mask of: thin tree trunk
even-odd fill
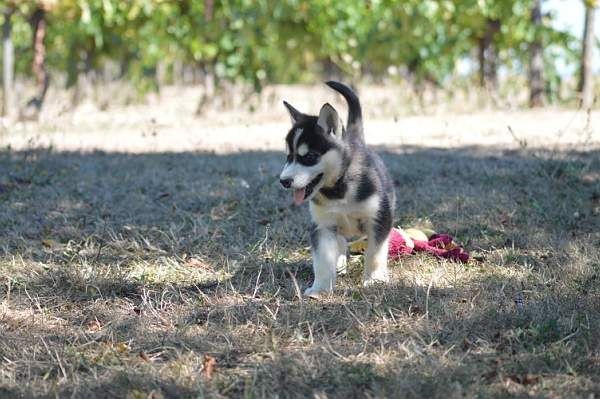
[[[594,29],[595,9],[592,4],[586,4],[585,22],[583,34],[583,42],[581,60],[580,78],[578,88],[581,95],[581,104],[583,108],[589,108],[592,106],[594,98],[593,88],[594,88],[592,65],[594,42]]]
[[[173,79],[173,83],[176,85],[181,85],[182,83],[183,69],[183,65],[182,61],[178,58],[173,62],[172,71]]]
[[[203,93],[196,109],[196,115],[198,116],[202,114],[205,110],[208,105],[214,103],[216,94],[216,85],[214,69],[214,63],[208,63],[203,66],[204,72]]]
[[[127,50],[124,55],[122,57],[120,61],[120,69],[118,79],[122,79],[126,76],[129,71],[131,61],[133,57],[132,56]]]
[[[46,50],[44,41],[47,29],[46,14],[45,10],[39,7],[34,13],[32,17],[33,39],[33,47],[34,53],[32,69],[35,76],[38,93],[32,101],[34,101],[38,112],[40,111],[49,85],[49,77],[45,67],[45,62]]]
[[[488,19],[487,24],[486,40],[488,45],[486,56],[486,68],[484,69],[487,88],[495,93],[498,88],[498,79],[497,75],[498,63],[498,53],[495,41],[495,36],[500,30],[500,21],[491,19]]]
[[[497,73],[498,65],[498,54],[495,46],[489,46],[489,51],[486,58],[487,62],[487,67],[485,71],[485,75],[486,85],[487,89],[493,92],[497,92],[499,84],[498,79]]]
[[[41,111],[42,107],[49,85],[49,77],[45,68],[45,47],[44,40],[46,32],[46,22],[45,17],[46,13],[44,9],[38,8],[33,13],[30,20],[33,33],[33,43],[32,41],[33,54],[32,71],[36,80],[37,94],[29,100],[25,106],[20,110],[19,117],[20,120],[37,120]]]
[[[483,37],[480,38],[478,44],[478,49],[480,85],[485,88],[493,92],[497,91],[498,85],[497,71],[498,65],[498,57],[497,48],[495,42],[495,36],[500,29],[501,23],[499,20],[492,19],[488,19],[486,23],[486,29]]]
[[[78,77],[79,71],[78,66],[79,56],[78,49],[75,43],[73,41],[69,47],[67,58],[67,69],[66,88],[68,89],[76,85]]]
[[[4,21],[2,31],[3,59],[3,93],[2,116],[8,116],[12,113],[13,95],[14,67],[14,49],[12,41],[12,25],[11,21],[13,10],[8,8],[4,13]]]
[[[204,3],[204,16],[205,22],[209,22],[212,21],[214,8],[214,0],[205,0]]]
[[[479,73],[479,84],[481,88],[485,88],[485,61],[486,43],[484,38],[480,38],[478,41],[478,51]]]
[[[159,88],[163,87],[166,83],[166,65],[164,62],[160,61],[156,63],[155,74],[155,78],[158,89]]]
[[[541,0],[534,0],[532,11],[532,23],[536,31],[536,36],[534,40],[530,45],[529,49],[530,53],[530,68],[529,73],[530,93],[530,97],[529,101],[530,107],[539,107],[544,105],[544,82],[543,73],[544,65],[542,44],[539,38],[538,32],[541,27]]]

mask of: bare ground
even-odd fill
[[[474,256],[466,266],[418,254],[391,264],[392,284],[366,289],[360,287],[361,257],[352,258],[349,275],[339,279],[335,294],[322,302],[302,300],[296,295],[313,279],[307,242],[308,210],[290,206],[291,198],[278,188],[277,177],[283,161],[283,137],[288,124],[278,99],[303,97],[302,109],[317,111],[321,101],[332,101],[330,93],[280,87],[256,113],[213,112],[198,118],[190,117],[194,102],[185,94],[149,105],[97,111],[90,107],[66,113],[48,111],[40,124],[8,125],[1,137],[0,162],[0,397],[273,397],[507,397],[589,397],[600,393],[600,140],[597,130],[599,114],[570,110],[492,111],[461,114],[442,112],[427,116],[394,115],[394,111],[367,112],[367,133],[370,143],[378,147],[396,181],[398,197],[396,224],[428,226],[454,234]],[[384,109],[379,96],[365,102],[365,109]]]

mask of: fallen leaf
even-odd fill
[[[469,349],[473,346],[473,343],[467,339],[465,339],[467,338],[463,339],[462,348],[463,351],[465,351]]]
[[[408,312],[410,316],[415,315],[424,314],[424,312],[422,308],[418,305],[413,305],[415,306],[410,305],[409,308]]]
[[[120,353],[124,353],[128,351],[129,349],[129,347],[127,343],[123,342],[120,342],[115,345],[114,346],[116,350]]]
[[[42,239],[41,242],[43,246],[50,249],[55,248],[60,245],[60,244],[55,241],[51,239]]]
[[[163,399],[164,397],[161,392],[156,390],[153,390],[148,394],[147,399]]]
[[[207,379],[211,379],[215,369],[216,365],[216,360],[213,356],[205,355],[202,364],[203,366],[202,371],[202,375]]]
[[[589,185],[595,184],[596,182],[600,181],[600,172],[588,172],[590,173],[585,173],[581,178],[581,180],[584,184]]]
[[[511,381],[517,383],[521,385],[527,385],[536,384],[539,380],[539,376],[535,376],[527,373],[525,374],[519,375],[515,374],[509,375],[506,378]]]
[[[102,324],[96,319],[95,319],[87,322],[86,325],[88,332],[96,332],[101,330],[102,328]]]
[[[227,203],[222,203],[212,208],[210,212],[211,219],[217,221],[215,220],[229,219],[233,216],[233,212],[237,206],[237,203],[235,201]]]
[[[199,259],[195,258],[190,258],[186,260],[185,265],[189,267],[196,268],[208,269],[209,265],[205,262]]]

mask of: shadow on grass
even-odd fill
[[[160,255],[206,253],[220,256],[246,254],[264,239],[267,244],[276,237],[286,244],[304,245],[308,215],[306,207],[293,208],[288,194],[278,187],[277,176],[283,161],[282,154],[274,152],[256,152],[222,155],[199,153],[147,154],[136,155],[108,153],[59,153],[38,150],[25,152],[0,152],[0,168],[6,172],[0,179],[0,229],[4,255],[20,254],[37,261],[68,262],[68,257],[52,256],[54,244],[82,243],[86,239],[95,240],[95,250],[81,251],[89,260],[104,263],[118,263],[124,251],[131,253],[141,248],[148,260]],[[436,229],[456,234],[464,243],[487,249],[512,244],[519,247],[528,247],[537,240],[529,234],[533,229],[543,239],[564,240],[598,230],[600,156],[598,152],[576,153],[542,154],[534,156],[483,148],[467,148],[452,150],[410,148],[388,149],[381,152],[396,182],[398,195],[396,218],[398,224],[431,223]]]
[[[600,153],[530,154],[483,148],[437,149],[383,148],[381,152],[395,181],[398,195],[396,222],[402,225],[429,224],[439,231],[449,231],[484,261],[460,267],[461,277],[449,284],[427,287],[433,269],[451,270],[447,263],[415,256],[396,265],[394,285],[366,291],[358,287],[359,264],[339,283],[339,295],[322,303],[297,301],[294,279],[301,290],[312,280],[307,242],[308,211],[290,206],[289,194],[279,189],[277,176],[284,158],[279,152],[257,152],[222,155],[202,153],[147,154],[24,152],[0,152],[0,204],[0,292],[5,299],[0,328],[0,355],[7,360],[0,386],[3,396],[35,395],[118,396],[137,390],[146,394],[154,388],[169,397],[197,394],[302,396],[321,391],[331,396],[374,395],[414,397],[528,392],[527,373],[544,380],[544,392],[567,392],[577,384],[580,394],[597,388],[599,342],[591,332],[598,328],[599,293],[594,283],[600,274],[599,243]],[[219,372],[211,381],[201,376],[204,355],[216,356]],[[518,311],[513,300],[524,294],[526,306]],[[507,378],[516,384],[511,392]]]

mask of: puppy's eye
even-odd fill
[[[305,155],[303,157],[306,162],[312,163],[316,163],[320,157],[320,154],[314,151],[310,151]]]

